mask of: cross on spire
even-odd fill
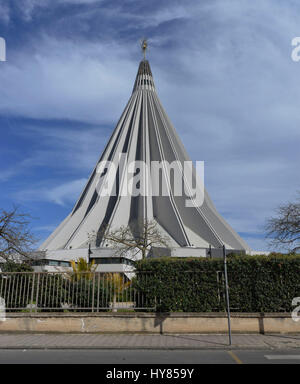
[[[144,58],[145,61],[146,57],[146,52],[148,45],[147,38],[146,40],[145,38],[141,40],[141,48],[143,52]]]

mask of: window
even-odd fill
[[[57,260],[42,259],[40,260],[35,260],[32,265],[35,266],[55,266],[70,267],[70,262]]]
[[[103,258],[97,258],[93,259],[95,262],[95,264],[119,264],[134,265],[134,261],[131,260],[126,258],[110,257],[105,257]]]

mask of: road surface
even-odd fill
[[[87,364],[85,363],[95,364],[181,364],[250,364],[256,363],[261,364],[300,364],[300,350],[272,350],[268,349],[264,350],[185,350],[147,350],[137,349],[133,350],[119,349],[78,349],[74,350],[66,349],[32,349],[28,350],[10,349],[0,350],[0,364],[25,364],[29,363],[34,364]]]

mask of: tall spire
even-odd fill
[[[141,47],[143,54],[144,58],[143,59],[140,63],[137,74],[133,89],[133,92],[143,89],[146,90],[155,91],[155,88],[152,73],[149,62],[146,59],[146,51],[148,47],[148,44],[147,39],[142,39],[141,42]]]
[[[154,162],[162,164],[180,163],[179,171],[183,169],[183,164],[190,159],[183,146],[155,91],[152,73],[149,62],[145,58],[147,43],[143,40],[142,48],[144,57],[139,66],[132,95],[110,139],[85,188],[71,213],[47,240],[41,246],[41,250],[52,250],[87,249],[89,245],[89,234],[95,233],[99,234],[95,246],[100,250],[106,249],[105,241],[101,237],[103,226],[108,225],[114,228],[131,225],[135,220],[146,219],[155,221],[162,232],[169,238],[171,247],[181,250],[185,247],[195,246],[202,249],[219,248],[225,244],[228,249],[237,250],[250,250],[250,248],[219,214],[205,190],[204,203],[200,206],[187,207],[185,197],[177,195],[171,187],[166,195],[124,195],[122,191],[128,187],[126,174],[127,168],[120,160],[120,156],[125,154],[127,163],[138,162],[144,162],[149,168]],[[114,194],[101,194],[107,184],[108,171],[99,172],[98,165],[101,161],[117,164],[117,171],[116,176],[113,180]],[[164,164],[161,178],[165,179],[165,185],[169,185],[170,177]],[[159,190],[159,181],[150,181],[150,190]],[[184,186],[191,190],[187,180],[181,175]]]
[[[146,60],[142,60],[140,63],[137,74],[135,82],[133,89],[133,92],[143,89],[146,90],[155,91],[155,87],[153,78],[152,73],[149,62]]]

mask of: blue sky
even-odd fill
[[[205,161],[205,180],[206,186],[219,211],[253,248],[259,250],[269,249],[263,234],[263,224],[278,205],[295,198],[299,186],[300,94],[299,80],[300,62],[291,61],[291,39],[299,35],[300,3],[290,0],[205,0],[201,1],[153,0],[108,0],[0,0],[0,36],[7,40],[7,61],[0,64],[0,207],[8,208],[16,204],[34,217],[32,228],[42,242],[70,211],[105,145],[130,95],[141,55],[138,43],[143,36],[149,37],[149,58],[159,96],[192,159]]]

